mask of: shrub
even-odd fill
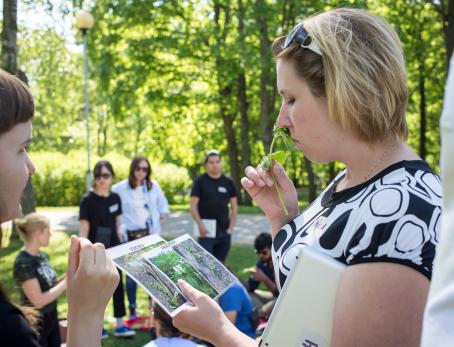
[[[37,169],[36,173],[32,176],[35,190],[36,198],[38,206],[68,206],[79,205],[81,198],[85,192],[86,158],[86,153],[82,151],[72,151],[67,154],[55,152],[40,152],[32,153],[31,157]],[[166,164],[151,163],[153,171],[152,177],[160,184],[166,196],[170,203],[174,202],[178,194],[184,194],[184,190],[191,184],[187,170],[174,164],[164,163]],[[102,158],[108,160],[112,163],[116,176],[115,181],[121,180],[127,178],[129,171],[130,159],[116,153],[112,153]],[[96,157],[92,157],[92,167],[100,158]]]

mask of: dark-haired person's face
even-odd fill
[[[103,166],[102,166],[100,171],[99,174],[95,175],[95,182],[96,188],[101,189],[110,189],[110,187],[112,183],[112,178],[113,178],[112,174],[108,169],[107,167]]]
[[[266,247],[258,251],[255,252],[259,255],[259,256],[262,261],[265,262],[269,261],[271,258],[271,249],[268,247]]]
[[[221,160],[219,156],[217,155],[211,155],[213,156],[209,156],[205,166],[207,173],[213,176],[215,176],[221,174],[222,168]]]
[[[141,161],[135,166],[134,171],[134,176],[137,182],[142,183],[145,178],[146,178],[147,174],[150,169],[146,161]]]
[[[32,133],[32,125],[30,120],[29,122],[20,123],[15,126],[9,131],[0,136],[0,221],[2,222],[10,220],[16,217],[20,211],[20,200],[28,179],[34,172],[35,168],[28,155],[26,148],[31,139]]]

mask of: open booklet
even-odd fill
[[[229,288],[237,279],[215,258],[189,236],[186,234],[168,242],[156,235],[150,235],[106,250],[118,268],[125,272],[148,292],[153,299],[172,317],[190,303],[181,292],[176,284],[178,279],[183,279],[197,289],[215,299]]]

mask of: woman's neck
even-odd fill
[[[25,245],[25,251],[30,254],[35,256],[39,254],[41,246],[40,246],[38,242],[34,241],[27,241]]]
[[[94,190],[95,194],[100,195],[98,196],[102,196],[104,197],[109,196],[110,192],[109,188],[95,188]]]
[[[341,160],[346,166],[346,174],[336,188],[337,192],[363,183],[370,179],[387,167],[402,160],[416,160],[420,159],[409,147],[398,139],[390,138],[385,141],[373,145],[362,143],[347,151],[350,153],[345,155],[346,160]]]

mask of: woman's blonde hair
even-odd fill
[[[407,97],[405,62],[401,43],[395,30],[381,17],[360,9],[341,8],[314,15],[304,21],[304,28],[321,50],[322,56],[307,49],[302,49],[299,43],[293,43],[287,49],[282,49],[285,36],[276,39],[273,45],[273,53],[276,59],[282,59],[292,63],[299,76],[307,82],[313,95],[319,97],[326,97],[330,116],[332,120],[364,141],[373,142],[384,140],[390,133],[404,140],[408,135],[408,131],[405,116]]]
[[[14,221],[18,231],[22,240],[26,241],[37,231],[49,227],[50,224],[48,219],[44,216],[40,214],[36,213],[31,213],[21,218]]]

